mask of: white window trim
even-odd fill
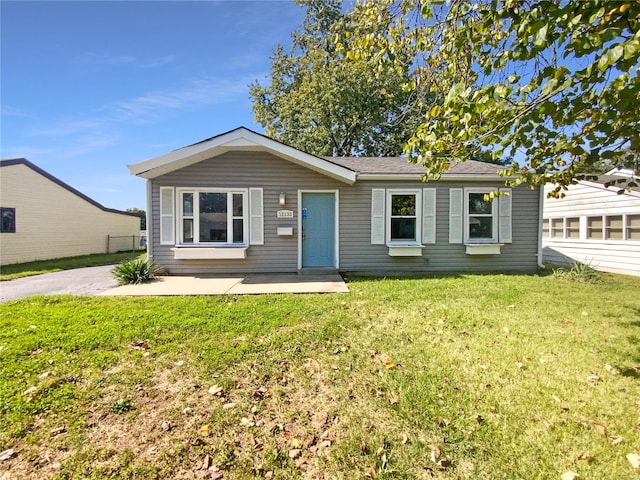
[[[491,215],[492,217],[492,237],[479,239],[477,238],[470,238],[469,219],[470,219],[469,206],[469,194],[476,193],[488,194],[495,191],[495,188],[488,187],[486,188],[465,188],[464,191],[463,203],[464,233],[464,244],[469,245],[498,244],[498,231],[499,219],[498,202],[495,197],[491,203],[492,209]]]
[[[176,193],[178,206],[176,218],[176,247],[181,248],[201,248],[205,247],[214,248],[231,248],[246,249],[249,244],[249,197],[247,188],[220,188],[204,187],[196,188],[184,187],[176,189]],[[233,198],[232,194],[242,194],[243,202],[243,243],[233,243],[233,219],[232,210],[228,212],[227,221],[227,226],[228,238],[227,242],[200,242],[199,237],[199,219],[197,213],[199,210],[199,193],[226,193],[228,196],[228,204],[232,206]],[[183,208],[182,195],[185,193],[193,193],[193,243],[185,243],[183,240]]]
[[[387,247],[422,247],[422,206],[422,189],[386,189],[386,213],[385,217],[386,243]],[[416,221],[415,230],[415,240],[391,240],[391,222],[392,214],[391,201],[393,195],[406,195],[408,194],[415,195],[416,199],[415,212]]]

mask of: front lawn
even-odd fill
[[[36,261],[18,264],[5,265],[0,267],[0,281],[12,280],[19,278],[70,269],[114,264],[140,256],[142,252],[117,252],[119,253],[101,254],[95,254]]]
[[[9,478],[181,478],[492,479],[639,479],[640,439],[640,278],[601,275],[598,282],[583,283],[552,276],[463,275],[428,278],[352,279],[349,294],[147,298],[35,297],[0,305],[0,472],[9,471]]]

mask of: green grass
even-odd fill
[[[137,257],[140,254],[129,252],[120,252],[122,253],[104,254],[96,254],[47,260],[30,262],[19,264],[5,265],[0,268],[0,281],[10,280],[18,278],[83,267],[96,266],[114,264]]]
[[[462,275],[427,278],[354,279],[348,282],[351,293],[338,295],[285,295],[157,298],[37,297],[0,304],[0,450],[14,449],[14,456],[0,465],[18,478],[197,478],[207,474],[206,466],[228,479],[273,478],[404,479],[427,478],[466,479],[557,479],[570,470],[585,478],[639,479],[639,473],[625,457],[640,450],[640,278],[604,275],[589,284],[557,276]]]

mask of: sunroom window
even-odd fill
[[[245,213],[246,191],[230,191],[209,190],[205,191],[180,191],[180,204],[181,244],[246,244],[246,222]]]

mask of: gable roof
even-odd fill
[[[131,174],[148,179],[152,179],[157,177],[233,150],[252,151],[266,151],[296,164],[352,185],[357,179],[366,180],[420,180],[427,170],[424,166],[410,162],[406,157],[321,157],[315,156],[243,127],[240,127],[230,131],[201,141],[154,158],[128,166]],[[479,180],[495,180],[503,178],[497,174],[502,166],[471,160],[453,164],[442,176],[443,179]]]
[[[356,173],[350,169],[316,156],[311,155],[243,127],[240,127],[230,131],[151,159],[128,166],[131,174],[149,179],[180,169],[226,152],[235,150],[250,151],[266,151],[294,163],[346,183],[353,184],[356,180]]]
[[[14,159],[4,159],[0,160],[0,167],[5,167],[18,165],[22,165],[30,169],[54,183],[85,201],[106,212],[121,214],[137,217],[139,216],[135,213],[118,210],[105,207],[99,203],[42,169],[31,162],[24,158],[18,158]]]

